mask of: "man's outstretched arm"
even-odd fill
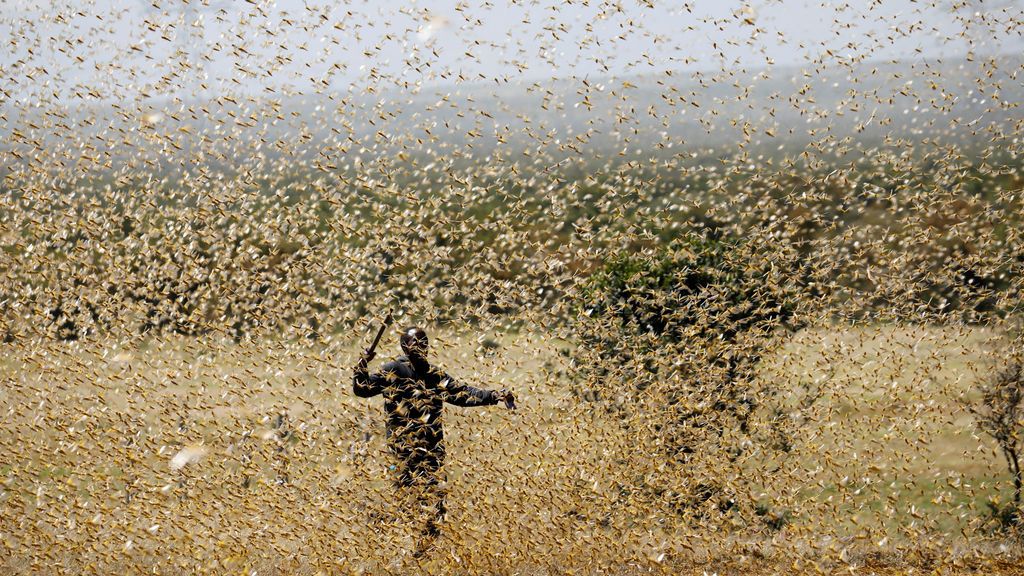
[[[450,404],[462,407],[470,407],[494,405],[507,398],[511,398],[511,393],[482,389],[457,382],[446,375],[441,382],[441,386],[445,393],[444,400]]]

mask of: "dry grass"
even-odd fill
[[[577,400],[557,371],[566,368],[556,350],[565,345],[535,334],[507,338],[500,348],[488,352],[473,338],[448,335],[436,338],[437,362],[471,384],[516,389],[522,407],[515,414],[499,409],[447,409],[449,512],[445,533],[432,554],[417,563],[404,553],[412,548],[412,528],[395,513],[382,440],[383,418],[379,400],[359,401],[348,391],[355,344],[302,347],[280,343],[239,344],[181,339],[144,342],[88,342],[77,345],[7,346],[4,350],[0,403],[6,420],[0,438],[6,456],[0,466],[0,550],[7,573],[43,573],[123,570],[168,573],[376,573],[411,570],[508,574],[694,572],[768,573],[859,568],[865,573],[901,573],[915,569],[1012,573],[1018,547],[986,533],[980,522],[984,500],[1001,490],[1005,472],[986,439],[977,437],[961,403],[985,365],[996,336],[988,331],[910,326],[803,332],[764,365],[761,375],[793,390],[786,402],[819,387],[822,395],[805,413],[800,435],[784,462],[747,461],[750,482],[791,520],[780,531],[753,524],[734,524],[725,532],[679,516],[656,497],[621,490],[637,472],[627,455],[644,453],[636,438],[596,406]],[[171,459],[188,446],[202,446],[180,470],[172,470]]]

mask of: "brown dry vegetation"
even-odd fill
[[[778,529],[727,517],[728,535],[708,529],[639,486],[687,481],[688,470],[652,470],[653,452],[600,407],[575,398],[558,371],[567,368],[557,350],[568,345],[541,334],[509,335],[497,350],[480,347],[476,337],[438,337],[437,361],[464,380],[488,387],[508,386],[519,392],[520,411],[447,409],[449,514],[441,542],[417,569],[432,572],[509,573],[772,573],[855,570],[885,574],[914,569],[1011,573],[1020,547],[979,527],[986,498],[1007,494],[1006,473],[987,438],[978,437],[962,403],[983,371],[998,336],[989,330],[906,326],[803,331],[764,363],[759,377],[783,380],[794,390],[819,390],[821,398],[801,414],[801,433],[784,462],[745,462],[744,479],[789,520]],[[6,348],[0,399],[5,408],[0,525],[5,570],[13,573],[135,572],[377,573],[414,569],[411,529],[393,506],[379,401],[358,401],[348,390],[355,345],[296,347],[273,342],[239,344],[177,338],[134,342],[95,341]],[[170,460],[188,446],[201,446],[197,460],[173,471]]]

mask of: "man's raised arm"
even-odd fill
[[[354,369],[353,384],[353,391],[356,396],[364,398],[372,397],[382,393],[387,380],[385,376],[378,374],[368,374],[368,363],[374,357],[373,353],[363,354]]]
[[[354,369],[353,386],[353,392],[359,397],[371,397],[382,393],[388,380],[384,375],[379,374],[369,375],[368,370],[368,364],[376,355],[375,351],[386,328],[392,321],[392,311],[389,310],[376,335],[371,345],[361,356],[359,361]],[[389,369],[386,364],[385,370]]]

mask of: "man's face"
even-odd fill
[[[403,334],[402,343],[403,350],[410,359],[421,360],[426,359],[429,346],[429,342],[425,333],[421,330],[415,330],[411,329]]]
[[[428,343],[424,340],[414,340],[409,345],[406,352],[412,357],[420,359],[425,359],[428,351]]]

